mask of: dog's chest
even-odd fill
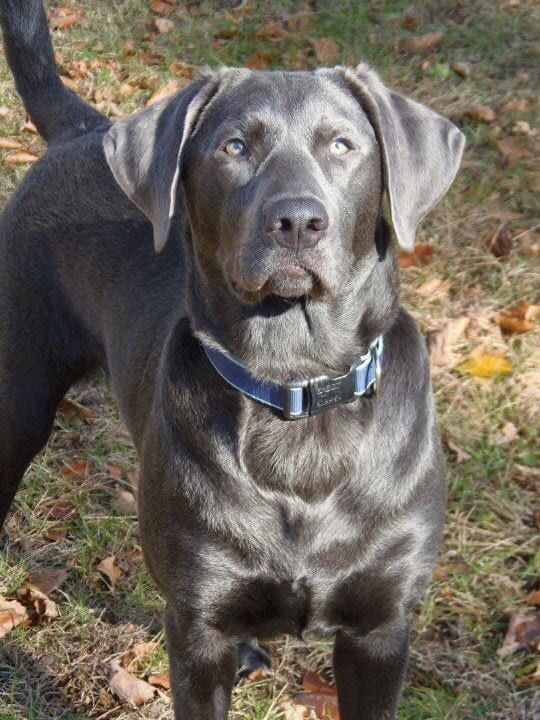
[[[322,499],[345,481],[356,476],[360,462],[358,447],[362,424],[358,414],[345,409],[330,412],[314,417],[285,423],[279,419],[268,419],[268,415],[255,411],[246,423],[240,441],[240,460],[244,469],[261,489],[289,494],[308,502]]]

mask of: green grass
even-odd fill
[[[456,349],[463,356],[482,344],[492,351],[504,351],[514,367],[510,376],[482,383],[451,368],[432,369],[442,432],[471,457],[463,463],[449,450],[449,499],[445,537],[435,577],[415,618],[411,663],[399,720],[522,720],[533,716],[535,658],[530,652],[499,657],[510,609],[526,607],[526,595],[538,585],[539,549],[532,511],[538,507],[537,478],[520,470],[537,465],[538,396],[532,385],[538,334],[502,337],[492,318],[497,311],[521,300],[534,301],[539,282],[527,246],[540,215],[534,178],[534,137],[521,140],[531,153],[505,168],[491,127],[464,119],[464,109],[479,102],[493,106],[501,138],[510,135],[516,120],[527,120],[533,128],[537,115],[533,54],[534,3],[523,0],[517,10],[508,10],[505,1],[472,3],[427,1],[417,4],[419,24],[410,30],[399,24],[410,0],[319,1],[311,28],[277,43],[259,38],[256,32],[268,22],[304,5],[296,2],[252,2],[253,11],[241,16],[219,3],[178,4],[172,32],[144,39],[153,29],[153,17],[142,0],[78,0],[86,15],[80,24],[53,37],[64,70],[77,60],[102,63],[78,83],[79,92],[92,102],[96,91],[127,113],[143,106],[151,92],[140,85],[160,86],[176,75],[170,64],[177,60],[197,65],[244,64],[256,50],[271,50],[269,69],[283,67],[303,56],[308,69],[317,66],[308,38],[334,38],[340,45],[342,62],[369,60],[389,83],[453,118],[466,132],[468,144],[462,171],[450,192],[419,230],[418,240],[434,242],[434,260],[428,267],[404,272],[403,300],[426,333],[438,330],[447,319],[467,315],[472,323]],[[138,465],[107,384],[100,378],[70,394],[97,415],[94,423],[59,414],[50,444],[29,469],[8,524],[14,543],[0,559],[0,593],[11,598],[34,570],[54,566],[67,567],[69,580],[53,595],[61,614],[53,623],[13,631],[0,644],[0,720],[93,720],[171,717],[166,692],[138,712],[120,704],[107,690],[108,666],[137,642],[156,640],[159,645],[136,672],[141,676],[167,667],[160,619],[163,604],[139,557],[136,521],[111,507],[116,486],[127,484],[127,473]],[[294,695],[307,668],[331,677],[329,644],[285,638],[269,644],[276,672],[268,679],[240,685],[235,691],[230,717],[236,720],[277,720],[283,717],[282,699]],[[45,147],[39,138],[19,131],[25,117],[4,63],[0,67],[0,136],[20,139],[25,149],[40,154]],[[487,241],[501,224],[508,224],[516,240],[511,257],[498,261],[487,250]],[[2,162],[10,151],[0,150],[0,200],[3,205],[27,169]],[[411,54],[406,48],[408,38],[437,30],[445,32],[440,45],[428,55]],[[125,572],[112,590],[96,570],[96,563],[113,553]],[[426,299],[414,291],[434,276],[452,282],[447,294]],[[61,472],[64,466],[81,457],[89,461],[89,475],[75,479]],[[504,445],[494,444],[501,427],[510,420],[519,431],[515,441]],[[64,521],[50,520],[50,509],[64,502],[74,510]],[[67,530],[64,542],[47,542],[45,532],[59,523]],[[451,69],[455,61],[470,63],[470,75],[462,80]],[[504,110],[505,103],[515,98],[530,102],[526,110]],[[126,470],[121,482],[106,470],[110,462]],[[126,82],[135,89],[128,97],[120,91]],[[235,30],[232,38],[222,38],[224,30]],[[529,81],[516,75],[529,71]],[[148,65],[149,53],[157,64]]]

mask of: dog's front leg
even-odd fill
[[[202,630],[185,618],[180,617],[169,605],[165,615],[165,625],[170,667],[174,713],[175,720],[226,720],[237,666],[236,648],[211,632]]]
[[[364,637],[356,637],[350,633],[340,632],[336,637],[334,652],[334,670],[337,687],[341,720],[391,720],[395,719],[408,657],[409,633],[407,625],[400,623],[382,630],[377,630]]]

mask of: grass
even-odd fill
[[[462,171],[450,193],[420,229],[418,241],[432,240],[435,250],[431,265],[403,272],[403,300],[427,334],[440,329],[447,320],[465,315],[472,320],[456,349],[463,356],[481,345],[506,354],[513,368],[511,375],[482,382],[448,367],[432,368],[442,433],[469,456],[460,463],[449,449],[449,502],[444,544],[433,582],[416,617],[411,665],[399,720],[523,720],[534,716],[535,698],[532,675],[537,661],[531,653],[515,653],[503,659],[499,654],[511,609],[526,607],[526,595],[538,586],[538,534],[532,513],[538,506],[538,475],[534,475],[538,397],[538,336],[533,333],[504,337],[492,319],[498,311],[521,300],[533,301],[537,286],[532,255],[539,213],[536,201],[532,137],[521,138],[529,154],[505,165],[494,136],[507,137],[518,120],[534,126],[535,108],[533,33],[535,4],[524,0],[513,10],[504,0],[471,3],[428,0],[416,6],[417,26],[408,30],[399,23],[411,0],[315,2],[312,27],[275,44],[256,35],[261,26],[304,3],[252,1],[250,13],[232,13],[227,3],[178,4],[171,33],[155,34],[152,15],[142,0],[73,0],[86,13],[79,24],[53,37],[64,69],[75,61],[98,62],[89,75],[76,81],[81,94],[127,113],[143,105],[154,88],[177,76],[170,64],[177,60],[196,65],[243,64],[257,51],[270,51],[269,67],[317,65],[307,38],[333,38],[340,44],[342,62],[366,59],[375,64],[386,81],[456,120],[467,134],[468,146]],[[0,561],[0,594],[11,597],[33,571],[54,565],[69,569],[68,581],[53,595],[62,614],[53,623],[12,631],[0,645],[0,720],[153,719],[171,717],[166,692],[138,711],[122,705],[107,690],[108,666],[137,642],[154,639],[159,645],[138,670],[139,675],[166,667],[161,621],[162,602],[142,566],[135,519],[114,509],[115,488],[128,485],[128,473],[137,469],[137,459],[106,383],[99,378],[71,392],[69,396],[94,412],[91,424],[75,414],[59,414],[50,443],[29,469],[7,525],[14,542]],[[283,717],[282,699],[294,694],[306,669],[330,674],[329,645],[283,639],[270,645],[276,671],[271,678],[238,686],[230,713],[235,720],[276,720]],[[4,63],[0,64],[0,136],[22,139],[25,149],[40,154],[44,143],[20,129],[25,118]],[[1,161],[10,151],[0,151],[0,198],[5,201],[24,176],[25,168]],[[509,225],[515,249],[500,261],[488,252],[487,241],[501,225]],[[408,38],[437,30],[445,34],[433,52],[419,55],[407,51]],[[125,574],[111,589],[96,570],[96,563],[113,553]],[[478,102],[492,106],[498,116],[491,127],[465,119],[464,109]],[[423,298],[415,290],[433,277],[451,282],[448,292]],[[77,478],[62,469],[77,459],[88,460],[88,472]],[[512,442],[496,444],[501,428],[511,421],[519,432]],[[51,521],[49,512],[62,504],[72,509],[65,519]],[[65,540],[50,542],[45,534],[60,524],[66,531]],[[470,75],[461,79],[451,68],[456,61],[470,64]]]

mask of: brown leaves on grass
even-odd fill
[[[317,61],[322,64],[334,64],[339,60],[341,49],[340,45],[334,40],[330,38],[313,38],[309,40],[314,51]]]
[[[87,460],[77,459],[62,467],[60,471],[62,475],[77,477],[81,478],[87,476],[89,471],[89,464]]]
[[[171,686],[170,674],[167,672],[162,673],[152,673],[148,675],[148,683],[153,686],[165,690],[170,690]]]
[[[82,11],[76,8],[63,6],[55,9],[48,15],[48,22],[51,30],[63,30],[71,27],[80,21],[83,15]]]
[[[521,611],[515,611],[510,617],[506,635],[502,646],[499,651],[499,654],[504,657],[517,651],[526,649],[530,649],[540,652],[540,612],[530,613],[525,613]]]
[[[170,0],[151,0],[149,7],[151,11],[155,14],[163,17],[167,17],[173,13],[175,9],[175,3]]]
[[[319,676],[315,673],[310,671],[305,675],[302,685],[303,691],[297,695],[284,706],[285,712],[285,717],[291,720],[300,720],[304,718],[310,718],[314,720],[339,720],[338,700],[335,688],[327,683]]]
[[[88,423],[92,423],[96,420],[96,416],[94,412],[80,404],[65,396],[61,401],[58,410],[71,422],[75,419],[80,417]]]
[[[476,122],[482,122],[487,124],[491,124],[495,121],[496,117],[495,111],[489,106],[485,105],[474,105],[465,110],[465,116],[472,120]]]
[[[150,106],[160,101],[173,95],[178,92],[181,88],[181,83],[175,79],[171,79],[164,85],[158,88],[151,94],[146,103],[147,106]]]
[[[315,23],[315,13],[308,10],[301,10],[289,15],[285,16],[284,21],[286,26],[291,32],[298,33],[302,33],[311,29]]]
[[[161,34],[166,34],[170,32],[174,29],[174,24],[172,20],[163,17],[159,17],[155,19],[154,24],[157,30]]]
[[[503,161],[506,166],[511,166],[517,159],[530,156],[530,152],[523,144],[519,136],[510,136],[501,139],[496,143],[503,157]]]
[[[426,53],[436,48],[440,43],[444,37],[444,33],[440,31],[437,31],[410,38],[406,42],[407,49],[414,53]]]
[[[111,587],[114,587],[125,572],[116,564],[116,556],[112,555],[102,560],[96,565],[96,569],[108,579]]]
[[[416,243],[412,252],[399,251],[398,256],[398,264],[401,269],[406,269],[426,265],[431,263],[433,255],[433,246],[429,243]]]
[[[21,148],[22,144],[18,141],[7,138],[0,138],[0,149],[8,149],[13,150]]]
[[[155,642],[141,642],[136,644],[122,655],[120,662],[123,668],[129,671],[133,671],[138,669],[143,661],[155,651],[159,644]]]
[[[111,663],[110,667],[113,673],[109,681],[109,688],[116,697],[123,702],[133,707],[137,707],[152,699],[154,697],[156,690],[152,685],[136,677],[115,663]]]
[[[31,164],[36,162],[39,158],[39,157],[29,152],[25,151],[10,154],[4,158],[4,162],[11,165]]]
[[[256,70],[264,70],[268,68],[269,64],[277,59],[277,55],[273,52],[269,50],[256,50],[247,60],[245,63],[245,67]]]
[[[277,22],[272,20],[259,30],[256,34],[258,38],[265,39],[274,42],[279,42],[283,41],[289,37],[289,32],[281,25]]]
[[[522,334],[534,330],[536,327],[534,320],[540,316],[540,306],[532,304],[526,301],[522,301],[504,310],[493,318],[504,334]]]
[[[440,367],[452,367],[460,360],[459,356],[454,353],[453,347],[456,343],[463,335],[470,323],[470,317],[462,316],[455,319],[448,321],[441,330],[430,334],[427,339],[430,359],[433,364]]]
[[[16,627],[28,619],[26,608],[19,602],[15,600],[8,600],[0,595],[0,638],[4,637]]]
[[[507,256],[511,251],[513,247],[513,241],[512,234],[508,227],[503,225],[495,232],[489,241],[489,249],[495,257],[499,258]]]

